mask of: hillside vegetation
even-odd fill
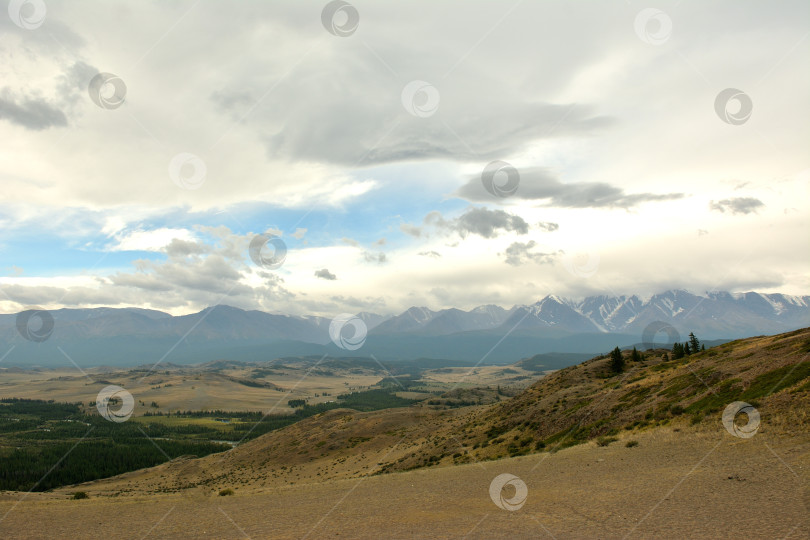
[[[693,425],[709,423],[716,426],[725,407],[735,401],[743,401],[757,407],[762,417],[762,429],[778,429],[786,434],[810,432],[810,328],[790,333],[735,341],[675,360],[664,360],[665,350],[646,351],[643,362],[630,362],[630,352],[625,351],[626,369],[621,373],[612,373],[608,356],[598,357],[556,372],[542,379],[509,401],[484,410],[472,411],[459,422],[431,438],[432,442],[401,461],[385,464],[385,470],[399,470],[440,463],[493,459],[542,451],[554,451],[593,439],[606,438],[663,425],[676,421]]]

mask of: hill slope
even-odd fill
[[[554,451],[600,437],[630,437],[665,426],[694,430],[723,430],[719,415],[733,401],[746,401],[757,408],[762,416],[760,430],[787,436],[810,433],[810,328],[785,334],[739,340],[678,360],[661,360],[662,351],[648,351],[646,361],[630,363],[623,374],[611,374],[607,358],[595,358],[549,375],[511,399],[495,405],[444,410],[422,406],[362,413],[347,409],[331,411],[250,441],[228,452],[199,459],[176,460],[162,466],[87,485],[82,488],[97,494],[151,493],[190,490],[210,494],[231,486],[258,488],[439,466],[478,462],[533,453]]]

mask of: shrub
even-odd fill
[[[624,445],[629,448],[630,448],[638,446],[638,441],[634,440],[630,440]]]
[[[76,500],[84,499],[88,499],[89,495],[85,492],[81,491],[77,492],[74,492],[71,497],[71,499]]]
[[[221,490],[220,489],[219,496],[227,496],[234,495],[234,493],[233,489],[230,488],[226,488]]]
[[[601,437],[596,440],[598,446],[604,447],[609,445],[609,444],[618,440],[616,437]]]

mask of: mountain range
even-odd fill
[[[507,363],[544,352],[599,353],[615,346],[630,346],[650,341],[645,329],[669,325],[676,333],[655,335],[658,344],[695,332],[701,339],[720,340],[784,332],[810,326],[810,297],[776,294],[715,292],[697,295],[684,290],[670,290],[645,299],[638,296],[593,296],[577,301],[549,295],[534,303],[506,308],[487,304],[468,311],[453,308],[434,311],[424,307],[413,307],[398,315],[389,317],[365,312],[357,314],[368,332],[359,349],[344,350],[331,341],[329,330],[332,318],[275,314],[220,305],[180,317],[156,310],[131,308],[58,309],[49,312],[53,319],[53,331],[41,342],[25,340],[17,328],[18,314],[0,314],[0,348],[4,366],[102,365],[121,366],[159,362],[194,363],[221,359],[255,361],[297,355],[370,356],[383,359],[441,358],[491,363]]]

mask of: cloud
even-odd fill
[[[457,161],[489,159],[518,152],[532,141],[554,137],[591,135],[613,124],[613,119],[596,111],[592,105],[542,102],[527,93],[494,91],[488,94],[487,107],[478,107],[475,116],[468,113],[477,104],[469,89],[476,85],[496,89],[500,81],[486,73],[486,67],[481,66],[473,72],[460,72],[440,89],[442,118],[451,129],[425,129],[424,123],[413,121],[397,98],[402,89],[392,89],[389,81],[378,76],[378,65],[370,64],[351,64],[352,78],[365,81],[360,85],[339,84],[336,79],[346,77],[345,66],[338,72],[331,66],[312,67],[303,65],[296,70],[297,85],[278,85],[274,92],[274,98],[253,111],[246,121],[255,126],[263,125],[273,128],[260,139],[273,159],[299,160],[350,167],[360,160],[371,165],[438,159]],[[212,97],[212,103],[230,115],[249,108],[261,95],[261,84],[252,72],[230,87],[219,90]],[[244,87],[246,82],[257,86],[255,97],[246,98]],[[291,100],[308,103],[306,107],[286,107]],[[396,99],[367,100],[368,95],[392,96]],[[547,127],[554,124],[556,128],[552,133]],[[330,92],[322,92],[325,85],[329,86]]]
[[[519,266],[528,262],[533,261],[539,264],[552,262],[556,258],[556,253],[544,253],[532,252],[531,250],[537,245],[535,241],[531,240],[525,243],[515,242],[506,248],[505,252],[500,255],[505,255],[505,262],[513,266]]]
[[[292,237],[300,240],[301,239],[303,238],[307,231],[307,229],[305,228],[296,228],[295,232],[291,234]]]
[[[59,78],[61,83],[58,89],[59,96],[69,105],[75,105],[78,101],[87,97],[88,86],[93,77],[98,74],[100,70],[82,61],[77,61],[65,68],[63,72]]]
[[[759,209],[765,207],[764,203],[757,198],[747,197],[741,197],[737,198],[733,198],[716,201],[712,200],[709,204],[709,210],[716,211],[723,213],[727,211],[732,214],[742,214],[757,213]]]
[[[341,242],[347,245],[354,247],[358,247],[359,243],[355,240],[347,237],[343,237],[342,239],[341,237]]]
[[[340,294],[365,301],[366,295],[384,298],[391,310],[437,301],[451,305],[526,302],[536,294],[587,286],[560,265],[535,266],[542,251],[602,249],[604,263],[589,287],[633,290],[653,279],[678,287],[713,286],[736,251],[752,249],[771,259],[742,262],[732,284],[783,283],[792,291],[807,291],[810,279],[790,258],[802,249],[807,229],[807,177],[781,176],[807,169],[808,80],[800,55],[789,55],[757,90],[759,96],[779,95],[756,120],[756,130],[731,128],[716,115],[705,87],[683,76],[683,62],[661,61],[673,48],[647,46],[632,31],[633,14],[601,4],[524,3],[479,44],[481,33],[504,15],[498,3],[448,6],[449,12],[463,13],[464,24],[448,25],[445,17],[424,17],[434,7],[387,3],[361,16],[361,35],[339,40],[322,29],[319,9],[305,3],[255,3],[243,10],[221,2],[190,10],[179,3],[163,2],[102,9],[84,2],[49,12],[45,27],[27,32],[0,15],[0,133],[7,159],[0,161],[3,189],[0,218],[2,260],[26,269],[18,281],[31,285],[31,303],[55,302],[64,291],[47,289],[89,269],[109,246],[135,230],[188,229],[193,237],[154,238],[138,246],[150,249],[148,256],[112,251],[92,273],[108,277],[72,287],[67,302],[84,298],[113,305],[161,305],[178,312],[222,301],[255,309],[337,311],[327,291],[312,290],[313,272],[327,263],[340,273]],[[700,58],[700,70],[742,81],[749,72],[766,73],[805,32],[810,3],[797,2],[780,10],[755,2],[736,9],[725,39],[708,42],[701,36],[729,10],[723,6],[678,9],[678,49],[687,58]],[[291,247],[286,264],[276,271],[261,271],[247,257],[247,243],[269,223],[280,228]],[[87,83],[98,70],[120,75],[129,87],[125,104],[117,110],[101,110],[88,96]],[[515,195],[501,200],[487,193],[479,173],[493,159],[519,164],[521,182]],[[186,151],[198,154],[209,174],[199,190],[180,190],[167,176],[171,156]],[[433,83],[441,97],[436,115],[414,118],[401,103],[402,88],[416,77]],[[767,197],[767,208],[798,208],[765,229],[716,197]],[[155,21],[174,21],[184,18],[159,44],[142,30]],[[507,212],[460,218],[468,204]],[[694,243],[706,250],[698,267],[683,258]],[[193,226],[201,224],[237,226],[239,233]],[[717,206],[698,222],[693,219],[714,198]],[[433,223],[422,222],[430,210],[441,210]],[[282,303],[285,288],[295,292],[294,301]],[[665,245],[654,257],[642,246]],[[696,225],[712,232],[695,241]],[[554,21],[538,33],[536,21]],[[391,239],[384,247],[373,243],[384,235]],[[772,144],[767,153],[760,152],[763,138]],[[452,296],[430,296],[442,288]],[[461,200],[445,197],[457,189]],[[300,239],[296,227],[309,228]],[[235,272],[224,272],[223,259]]]
[[[326,280],[335,280],[337,279],[336,275],[331,272],[326,268],[318,270],[314,273],[315,277]]]
[[[374,312],[386,311],[386,302],[384,298],[380,297],[366,297],[363,299],[352,296],[345,296],[340,295],[328,297],[330,301],[337,303],[336,304],[333,310],[337,310],[339,306],[351,306],[355,308],[358,308],[363,311]],[[323,304],[319,304],[317,308],[322,308]]]
[[[191,232],[185,229],[160,228],[152,230],[137,230],[116,234],[115,236],[117,243],[108,247],[109,251],[161,251],[176,240],[180,240],[185,243],[175,245],[172,249],[177,250],[190,249],[192,244],[197,245],[193,240],[193,236]]]
[[[60,127],[67,126],[67,119],[64,112],[47,102],[37,98],[23,98],[19,102],[10,96],[7,88],[0,92],[0,119],[4,119],[33,131],[43,130],[52,127]]]
[[[369,262],[381,264],[387,262],[387,258],[385,253],[381,252],[374,253],[365,251],[367,252],[363,252],[363,257],[366,262]]]
[[[226,227],[208,228],[199,227],[199,232],[205,234],[204,240],[192,241],[174,239],[163,249],[166,260],[140,259],[133,261],[133,270],[120,270],[103,277],[83,276],[76,278],[54,278],[55,286],[43,286],[36,278],[21,278],[18,282],[2,285],[10,300],[23,304],[49,304],[57,297],[62,306],[129,305],[186,312],[221,303],[252,309],[277,310],[279,305],[286,305],[289,312],[293,312],[295,294],[285,288],[283,279],[276,273],[257,270],[255,266],[247,263],[247,246],[252,235],[233,234]]]
[[[170,243],[163,248],[167,255],[171,258],[185,257],[191,255],[200,255],[210,250],[209,246],[195,241],[190,241],[177,238],[173,238]]]
[[[400,230],[404,233],[408,235],[413,237],[418,238],[422,236],[422,228],[411,224],[403,223],[400,226]]]
[[[456,218],[446,221],[438,211],[430,212],[424,219],[425,225],[434,227],[441,230],[456,232],[460,237],[465,238],[469,235],[476,235],[490,239],[499,236],[499,232],[512,232],[523,235],[529,233],[529,227],[527,222],[519,216],[502,210],[492,210],[482,207],[472,207]]]
[[[552,232],[558,230],[559,228],[559,224],[551,222],[540,222],[535,226],[540,229],[548,232]]]
[[[510,197],[503,199],[497,199],[484,188],[480,175],[471,178],[455,192],[456,196],[472,202],[492,202],[513,200],[546,201],[542,206],[565,208],[619,208],[628,209],[643,203],[680,199],[684,197],[684,193],[668,193],[664,194],[644,193],[627,194],[622,189],[603,182],[586,182],[566,184],[562,182],[546,168],[538,167],[519,169],[520,182],[516,192]]]

